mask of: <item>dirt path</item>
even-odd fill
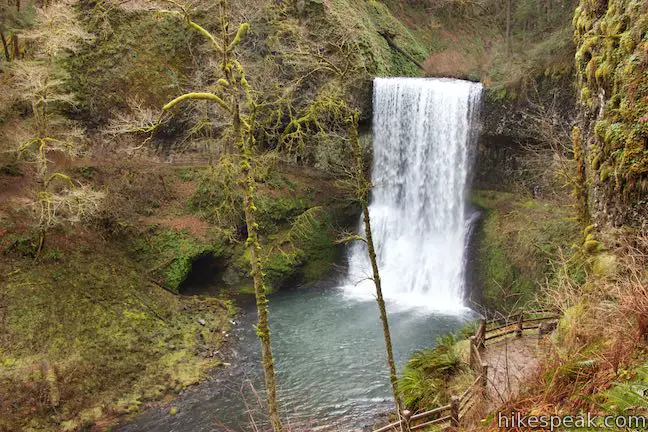
[[[508,338],[488,346],[482,353],[482,360],[489,365],[488,380],[488,395],[487,410],[491,411],[517,394],[523,381],[532,374],[539,364],[540,351],[538,345],[541,339],[536,335],[526,335],[521,338]]]

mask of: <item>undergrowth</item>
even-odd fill
[[[479,271],[483,292],[482,306],[491,311],[508,312],[521,307],[532,307],[543,284],[554,277],[556,270],[553,263],[578,238],[579,225],[574,218],[572,209],[560,203],[547,200],[525,198],[516,194],[484,190],[472,192],[472,202],[484,211],[479,249],[480,253]]]
[[[562,260],[559,275],[546,289],[546,297],[549,304],[561,310],[564,315],[547,347],[547,355],[534,377],[527,384],[524,392],[504,405],[499,411],[533,412],[559,414],[590,413],[594,415],[648,415],[648,405],[644,393],[648,386],[645,358],[648,353],[648,256],[648,235],[646,231],[636,233],[613,230],[598,232],[589,227],[574,251]],[[597,270],[596,266],[600,259],[607,260],[605,271]],[[584,269],[586,277],[574,277],[574,268]],[[595,237],[598,244],[595,249],[584,247]]]
[[[442,336],[437,339],[437,346],[415,352],[408,361],[398,382],[398,387],[403,396],[403,400],[407,408],[414,411],[428,410],[440,406],[448,404],[452,395],[459,395],[470,385],[475,378],[468,365],[468,341],[466,337],[475,330],[473,325],[468,325],[456,335],[452,334]]]

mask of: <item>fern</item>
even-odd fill
[[[308,243],[312,241],[314,235],[321,227],[320,219],[323,213],[322,207],[316,206],[317,207],[312,207],[297,216],[293,222],[289,234],[289,239],[294,244]]]

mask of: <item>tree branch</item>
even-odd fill
[[[179,103],[189,99],[202,100],[208,100],[217,102],[220,106],[229,112],[231,108],[226,104],[224,100],[212,93],[204,93],[190,92],[182,95],[174,99],[168,103],[163,107],[163,110],[167,111],[169,110]]]

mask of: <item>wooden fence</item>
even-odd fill
[[[482,319],[476,333],[469,338],[470,344],[469,363],[472,370],[479,374],[471,385],[459,396],[452,396],[449,404],[427,411],[414,414],[407,410],[403,412],[401,419],[373,431],[375,432],[410,431],[422,430],[435,425],[439,431],[449,428],[457,428],[468,413],[487,397],[488,375],[488,364],[483,362],[480,350],[484,349],[488,344],[512,334],[520,338],[526,330],[539,330],[540,335],[554,328],[550,325],[543,325],[549,321],[554,322],[560,317],[550,310],[536,310],[534,311],[523,311],[506,318],[489,320]]]

